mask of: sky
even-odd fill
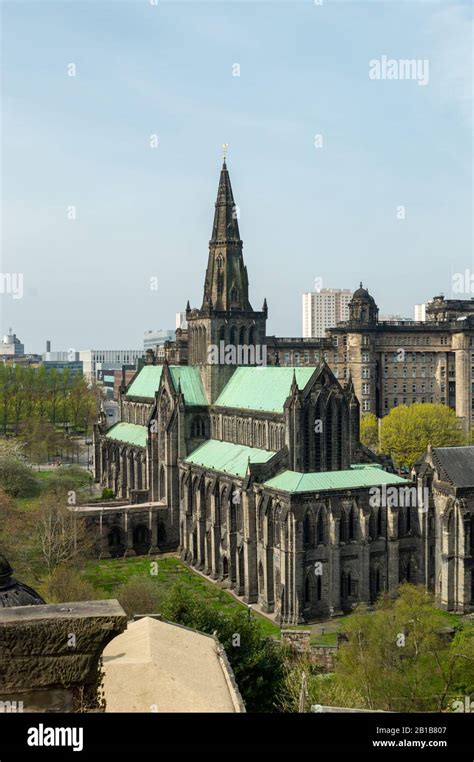
[[[266,296],[269,309],[268,334],[302,336],[302,294],[316,285],[355,289],[361,280],[374,296],[382,313],[413,317],[414,305],[441,293],[452,297],[453,274],[466,273],[464,299],[474,295],[474,262],[472,246],[472,18],[469,1],[391,0],[325,0],[184,2],[180,0],[69,0],[65,2],[2,0],[1,157],[1,330],[12,327],[29,352],[43,352],[48,338],[54,349],[141,348],[145,329],[174,328],[176,311],[201,304],[223,143],[228,143],[227,162],[237,203],[253,308],[260,309]],[[417,74],[403,79],[399,60],[417,60]],[[390,78],[383,60],[392,60]]]

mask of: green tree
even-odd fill
[[[61,432],[56,431],[52,425],[46,420],[39,418],[35,418],[23,422],[20,429],[20,436],[26,447],[26,453],[31,461],[39,466],[49,460],[50,456],[55,455],[61,444],[62,436]]]
[[[63,385],[62,373],[55,368],[52,368],[47,375],[46,381],[47,397],[47,407],[48,417],[52,425],[55,426],[58,420],[60,397]]]
[[[4,435],[7,434],[11,413],[12,403],[12,399],[14,391],[14,369],[10,366],[2,363],[0,366],[0,402],[2,418],[2,426]]]
[[[382,419],[380,437],[380,445],[381,451],[391,456],[397,466],[406,466],[411,468],[422,455],[430,443],[433,447],[443,447],[463,444],[466,438],[460,428],[460,423],[452,409],[442,404],[429,404],[415,403],[409,406],[401,405],[394,408]]]
[[[225,649],[248,711],[271,712],[281,709],[281,700],[285,685],[285,654],[280,645],[262,636],[261,626],[257,620],[239,607],[226,613],[217,610],[210,604],[204,604],[180,585],[175,585],[162,604],[162,614],[167,619],[210,634],[215,634]]]
[[[362,415],[360,426],[360,438],[362,443],[374,451],[379,450],[379,443],[378,420],[376,416],[372,413],[366,413]]]
[[[432,596],[422,588],[407,584],[402,584],[397,600],[384,596],[380,599],[373,614],[361,606],[348,618],[344,629],[348,640],[340,647],[335,674],[336,683],[348,690],[354,691],[364,699],[368,708],[390,711],[440,711],[449,709],[454,698],[474,691],[474,632],[472,623],[466,626],[463,635],[459,634],[452,640],[446,633],[446,620],[443,612],[434,606]]]
[[[280,699],[280,706],[283,712],[292,713],[303,711],[308,713],[312,705],[320,705],[364,709],[368,708],[366,700],[356,689],[348,687],[341,682],[336,680],[334,674],[325,672],[309,658],[302,656],[298,658],[288,658],[285,663],[285,674],[284,687]],[[301,707],[302,688],[306,682],[306,691],[303,695],[303,707]]]
[[[12,497],[24,497],[34,494],[36,487],[36,483],[30,467],[24,455],[24,449],[19,441],[15,439],[0,439],[0,487],[6,494]]]

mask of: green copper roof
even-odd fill
[[[145,365],[134,378],[126,394],[127,397],[131,396],[148,398],[153,399],[156,391],[158,389],[162,373],[163,365]]]
[[[181,388],[186,404],[190,406],[197,405],[208,405],[198,368],[186,366],[169,366],[170,371],[175,389],[178,390],[178,382],[181,381]],[[153,399],[159,387],[163,368],[163,365],[145,365],[134,378],[126,394],[127,397],[141,397]]]
[[[340,471],[301,473],[287,470],[265,482],[264,486],[292,493],[305,492],[321,492],[335,490],[360,488],[383,485],[400,485],[408,483],[406,479],[371,466],[365,468],[353,469]]]
[[[263,366],[259,367],[238,367],[216,401],[216,406],[282,413],[286,399],[289,395],[294,371],[296,376],[297,383],[300,389],[304,388],[317,368],[311,367],[287,367]]]
[[[170,371],[175,389],[178,390],[178,381],[181,385],[181,389],[184,396],[185,404],[189,406],[198,405],[207,405],[208,403],[203,387],[200,373],[198,367],[184,366],[170,366]]]
[[[109,439],[124,442],[135,446],[146,447],[148,432],[148,427],[125,422],[119,422],[109,429],[106,434],[106,438]]]
[[[256,448],[215,440],[210,440],[197,447],[185,460],[186,463],[191,463],[202,466],[206,468],[242,477],[246,474],[249,458],[251,463],[264,463],[270,460],[276,453]]]

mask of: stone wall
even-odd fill
[[[97,711],[101,708],[97,699],[97,690],[100,683],[100,657],[106,644],[125,629],[127,620],[125,613],[116,600],[104,600],[49,605],[25,606],[0,609],[0,702],[22,702],[22,712],[50,712]]]

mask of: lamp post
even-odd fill
[[[85,439],[85,444],[87,447],[87,471],[91,476],[92,477],[93,475],[93,471],[89,468],[90,462],[90,457],[89,453],[90,451],[90,447],[93,443],[91,439],[87,439],[86,441]],[[90,494],[92,494],[92,478],[90,480]]]

